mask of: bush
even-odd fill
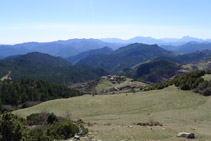
[[[211,94],[211,87],[201,90],[199,90],[199,93],[205,96],[210,96]]]
[[[26,127],[27,127],[26,123],[24,119],[19,118],[16,116],[8,112],[4,112],[1,116],[0,123],[0,132],[1,138],[0,140],[5,141],[19,141],[25,139],[23,138],[27,138],[27,131]]]
[[[32,125],[42,125],[46,123],[47,119],[49,114],[44,112],[40,113],[35,113],[28,116],[27,117],[28,124],[31,126]]]
[[[53,124],[53,123],[58,121],[58,119],[54,113],[52,113],[48,116],[47,121],[48,124]]]
[[[8,112],[4,112],[0,117],[0,141],[29,141],[52,141],[56,139],[58,140],[62,140],[67,139],[72,137],[76,134],[82,136],[88,133],[88,129],[86,127],[85,129],[83,125],[77,126],[79,125],[74,124],[70,121],[60,121],[65,119],[63,118],[57,117],[55,114],[51,113],[52,114],[46,113],[40,113],[32,114],[26,118],[28,119],[26,120],[18,117]],[[31,125],[37,125],[35,126],[29,126]]]
[[[56,139],[67,139],[73,137],[77,132],[78,134],[79,130],[78,126],[69,121],[64,121],[66,122],[59,122],[55,123],[52,127],[47,130],[47,134],[48,136],[52,136]]]

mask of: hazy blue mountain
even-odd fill
[[[124,43],[122,44],[127,43],[127,41],[122,39],[116,38],[104,38],[99,40],[110,43]]]
[[[188,36],[185,36],[181,38],[165,38],[157,39],[150,37],[144,37],[138,36],[127,40],[123,40],[118,38],[104,38],[100,40],[111,43],[122,43],[126,44],[127,42],[127,44],[136,43],[153,44],[164,45],[170,45],[177,46],[185,44],[189,42],[201,42],[199,43],[206,42],[211,42],[211,39],[209,39],[205,40],[192,37]]]
[[[205,49],[211,50],[211,43],[197,43],[192,42],[188,43],[178,47],[175,51],[181,53],[190,53],[196,51],[207,50]]]
[[[172,54],[172,53],[163,49],[156,45],[150,45],[135,43],[136,44],[131,44],[127,46],[123,47],[120,48],[108,54],[100,55],[95,55],[89,56],[85,58],[78,62],[78,64],[86,64],[91,66],[103,68],[105,70],[114,73],[118,72],[126,68],[132,67],[133,66],[139,63],[144,62],[159,56],[167,56]]]
[[[122,46],[123,46],[123,44],[115,43],[107,43],[97,39],[69,39],[71,40],[67,40],[61,41],[63,40],[58,41],[42,43],[36,42],[31,42],[13,45],[0,45],[0,56],[2,57],[13,56],[11,55],[25,54],[31,52],[37,52],[46,53],[55,56],[60,56],[65,58],[67,57],[76,55],[82,52],[87,51],[93,49],[98,49],[107,46],[113,49],[116,49]]]
[[[151,37],[136,37],[129,39],[128,42],[132,43],[136,43],[151,44],[160,44],[165,43],[163,41],[159,39],[155,39]]]
[[[144,37],[138,36],[127,40],[123,40],[118,38],[104,38],[100,40],[111,43],[120,43],[127,44],[136,43],[151,44],[160,44],[165,43],[165,42],[159,39],[157,39],[150,37]]]
[[[81,52],[87,51],[93,49],[98,49],[106,46],[112,48],[112,49],[116,49],[124,45],[125,44],[114,43],[110,43],[104,42],[98,39],[69,39],[71,40],[61,41],[63,40],[57,41],[55,42],[65,45],[70,45]]]
[[[67,58],[65,58],[73,64],[76,64],[77,63],[81,60],[89,56],[94,55],[105,54],[109,53],[113,51],[111,48],[105,47],[104,48],[96,49],[87,51],[80,53],[79,54],[75,56],[71,56]]]
[[[183,45],[178,46],[174,46],[170,45],[162,46],[161,47],[167,50],[168,50],[180,53],[191,53],[197,51],[207,50],[211,50],[211,43],[209,42],[201,42],[203,43],[195,42],[191,42],[187,43]]]
[[[30,52],[30,50],[25,49],[25,48],[13,45],[0,45],[0,55],[2,58],[6,58],[5,57],[14,55],[23,54]]]
[[[193,37],[188,36],[184,36],[183,38],[177,40],[177,42],[194,42],[192,41],[197,42],[204,42],[205,40],[200,39]]]

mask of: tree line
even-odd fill
[[[47,82],[49,81],[37,80],[38,81],[27,79],[16,81],[18,80],[8,80],[0,81],[0,104],[3,105],[10,105],[15,106],[22,105],[26,107],[27,107],[27,103],[32,102],[41,102],[54,99],[61,98],[65,98],[84,95],[83,94],[83,93],[73,89],[71,89],[63,85]]]

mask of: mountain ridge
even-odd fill
[[[105,54],[109,53],[113,51],[111,48],[107,47],[102,47],[104,48],[96,49],[95,49],[87,51],[80,53],[78,55],[67,57],[69,58],[66,58],[68,61],[74,64],[78,63],[79,61],[89,56],[94,55]]]
[[[37,52],[46,53],[55,56],[60,56],[65,58],[67,57],[76,55],[82,52],[87,51],[93,49],[98,49],[106,46],[112,48],[112,49],[116,49],[122,46],[124,44],[112,43],[107,43],[97,39],[71,39],[67,40],[63,40],[48,42],[31,42],[21,43],[13,45],[0,45],[0,56],[5,58],[5,57],[9,56],[16,55],[24,54],[32,52]]]
[[[137,64],[159,56],[164,56],[172,54],[172,53],[161,48],[157,45],[149,45],[137,43],[135,43],[120,48],[108,54],[101,55],[97,55],[89,56],[83,59],[76,64],[86,64],[91,66],[98,67],[105,69],[105,70],[113,73],[113,72],[117,73],[115,72],[121,71],[121,70],[132,66]]]
[[[165,45],[180,45],[185,44],[185,43],[194,41],[197,42],[211,42],[211,39],[201,39],[193,37],[187,36],[185,36],[181,38],[159,38],[147,37],[141,36],[137,36],[129,39],[122,40],[124,39],[116,38],[101,38],[100,40],[107,42],[118,43],[128,43],[126,44],[137,43],[152,44]]]

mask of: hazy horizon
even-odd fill
[[[53,0],[29,0],[9,0],[0,2],[0,44],[11,44],[34,41],[41,42],[46,42],[58,40],[65,40],[75,38],[114,38],[129,39],[138,36],[158,38],[181,38],[188,35],[189,36],[204,39],[211,39],[211,19],[209,18],[211,11],[210,7],[211,1],[207,0],[197,1],[199,0],[179,0],[175,1],[163,0],[114,0],[100,0],[102,1],[94,0],[59,0],[61,1]]]
[[[38,41],[32,40],[20,42],[12,43],[0,43],[0,45],[12,45],[24,43],[36,42],[43,43],[47,42],[46,43],[50,42],[61,41],[76,39],[96,39],[104,41],[102,40],[105,39],[118,39],[126,41],[137,37],[150,38],[157,39],[155,40],[170,39],[178,39],[178,40],[183,38],[188,37],[200,39],[205,41],[210,40],[211,40],[211,38],[200,38],[194,37],[187,35],[188,36],[184,36],[180,38],[172,37],[173,38],[169,37],[171,38],[168,37],[164,38],[166,37],[162,38],[158,38],[147,36],[135,36],[131,38],[125,38],[111,37],[105,38],[107,37],[103,38],[71,38],[63,39],[59,39],[44,41]],[[112,43],[116,43],[118,42],[114,42]],[[106,42],[105,40],[104,42]],[[174,42],[173,40],[172,42]],[[168,43],[167,41],[166,43]]]

